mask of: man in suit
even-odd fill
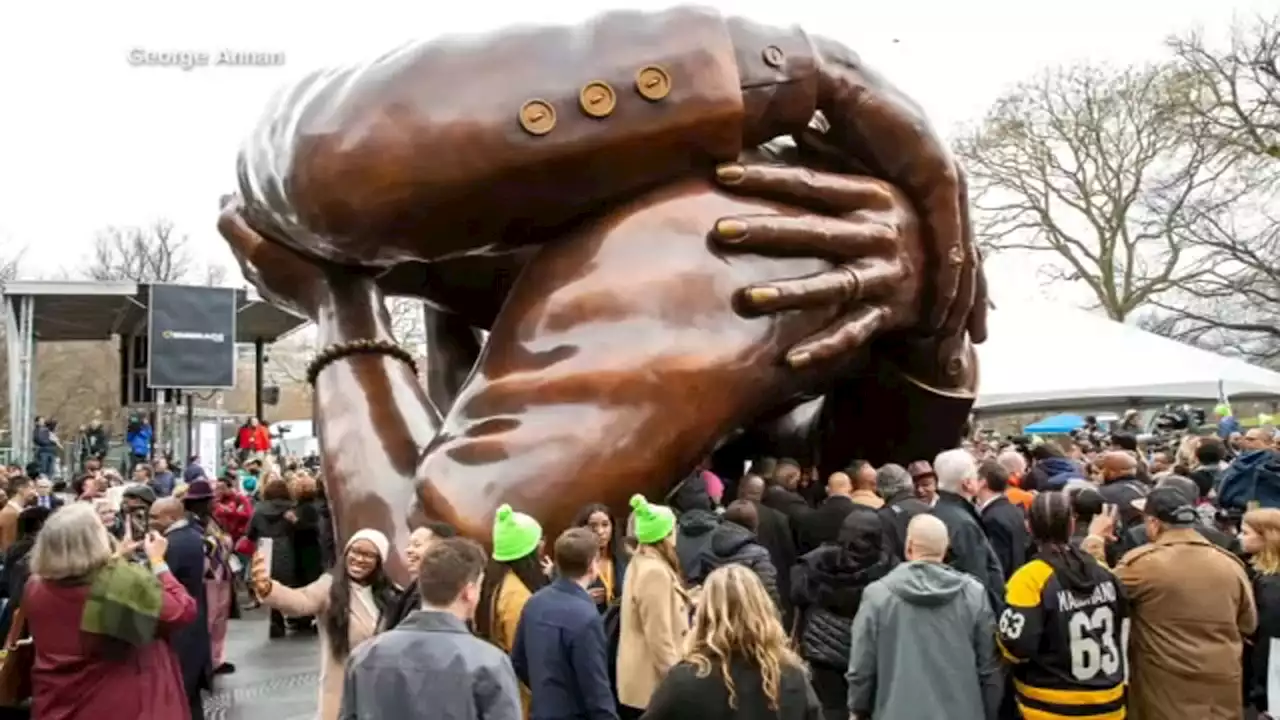
[[[198,610],[197,618],[170,635],[170,644],[178,659],[191,711],[191,718],[204,718],[202,692],[211,689],[212,668],[212,651],[208,619],[208,606],[204,582],[205,566],[204,537],[201,528],[189,519],[180,499],[163,498],[156,501],[151,509],[151,521],[154,529],[165,534],[168,544],[165,560],[174,576],[196,601]]]
[[[53,483],[47,478],[42,476],[34,482],[35,494],[29,504],[31,506],[37,506],[52,511],[61,507],[64,501],[60,498],[53,494]]]
[[[797,553],[802,556],[826,543],[836,543],[844,519],[859,507],[852,497],[854,491],[852,478],[845,472],[832,473],[828,479],[826,487],[827,496],[817,508],[811,512],[807,523],[799,529],[800,541]],[[872,473],[874,483],[874,471]]]
[[[1005,494],[1009,479],[1009,473],[998,461],[989,460],[982,463],[978,469],[979,483],[975,498],[983,528],[1000,564],[1006,582],[1027,561],[1030,541],[1028,535],[1025,516],[1022,508],[1010,502]]]
[[[10,480],[9,501],[0,512],[0,552],[7,550],[18,538],[18,517],[21,512],[35,496],[35,489],[33,480],[26,476],[16,476]]]
[[[531,692],[530,718],[592,718],[596,720],[614,720],[618,717],[609,670],[608,646],[603,621],[587,590],[598,578],[599,544],[595,535],[587,528],[574,528],[563,533],[556,541],[554,551],[557,579],[533,595],[524,605],[511,654],[512,665],[517,676]]]
[[[790,572],[798,557],[789,520],[785,514],[761,503],[766,491],[766,481],[758,475],[748,474],[739,482],[737,499],[749,501],[757,507],[757,541],[766,549],[777,572],[777,581],[780,603],[785,626],[790,627],[791,612],[790,597]]]

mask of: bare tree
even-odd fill
[[[1201,131],[1227,146],[1249,154],[1280,158],[1280,15],[1260,17],[1234,27],[1229,41],[1220,47],[1206,40],[1202,31],[1171,38],[1167,43],[1177,58],[1177,65],[1191,89],[1189,108],[1202,122]]]
[[[976,237],[987,252],[1022,251],[1053,258],[1039,269],[1048,281],[1085,283],[1108,316],[1119,321],[1202,270],[1206,260],[1188,249],[1189,208],[1212,212],[1233,200],[1217,182],[1232,165],[1217,143],[1198,138],[1185,113],[1185,90],[1179,75],[1167,66],[1132,67],[1116,70],[1089,65],[1050,70],[1019,85],[998,100],[981,124],[957,143],[957,151],[969,173]]]
[[[314,333],[308,330],[297,334],[273,345],[270,354],[271,361],[266,368],[271,381],[279,384],[304,383],[307,365],[316,352],[321,349],[316,346]],[[392,332],[399,343],[415,355],[425,341],[425,327],[422,301],[405,297],[394,297],[387,300]]]
[[[109,227],[99,232],[95,240],[92,257],[84,272],[93,280],[173,283],[185,281],[195,270],[187,247],[188,237],[177,233],[172,222],[160,219],[147,226]]]
[[[1272,199],[1280,183],[1278,178],[1247,172],[1244,177],[1254,190],[1247,196],[1240,198],[1229,208],[1195,214],[1191,234],[1192,242],[1212,262],[1201,272],[1178,281],[1178,291],[1155,302],[1174,322],[1174,337],[1271,366],[1280,366],[1280,239],[1280,210]]]

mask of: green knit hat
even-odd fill
[[[493,530],[493,560],[500,562],[510,562],[526,556],[535,551],[542,538],[542,528],[534,518],[526,514],[515,512],[509,504],[504,504],[497,509]]]
[[[640,544],[655,544],[665,539],[674,529],[676,522],[675,514],[670,508],[659,505],[651,505],[641,494],[635,494],[630,501],[630,505],[634,511],[635,525],[634,535]]]

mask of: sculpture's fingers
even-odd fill
[[[885,224],[868,220],[835,218],[824,216],[747,215],[723,218],[717,221],[710,236],[723,247],[737,251],[750,251],[767,255],[821,257],[841,262],[873,255],[889,255],[899,240],[897,231]]]
[[[923,221],[938,266],[933,303],[927,312],[927,324],[932,330],[944,326],[960,282],[966,252],[967,222],[962,212],[963,180],[947,146],[930,125],[922,110],[899,90],[863,64],[851,50],[826,38],[813,38],[821,59],[818,76],[818,106],[831,126],[825,138],[848,155],[866,163],[880,177],[899,187],[913,202]]]
[[[893,261],[873,260],[845,266],[799,278],[782,280],[746,288],[739,294],[739,307],[741,312],[748,315],[767,314],[808,307],[831,307],[891,296],[906,276],[902,265]]]
[[[961,221],[962,241],[960,247],[964,255],[964,261],[959,274],[959,281],[955,288],[955,294],[947,309],[947,314],[940,331],[942,335],[947,337],[963,332],[967,326],[975,304],[981,260],[972,237],[968,208],[967,180],[963,171],[957,169],[957,176],[960,182],[959,207]],[[936,290],[940,299],[950,288],[939,285]]]
[[[892,207],[893,199],[890,189],[876,179],[816,171],[803,167],[730,163],[717,167],[716,178],[720,185],[733,193],[766,198],[837,215],[860,209],[878,209]]]
[[[856,350],[867,343],[871,338],[887,324],[889,317],[888,311],[884,307],[872,306],[858,309],[850,313],[839,325],[803,342],[787,353],[786,362],[794,368],[800,368],[836,358]]]
[[[252,258],[264,241],[259,234],[253,231],[248,225],[240,211],[240,206],[238,202],[233,201],[224,205],[220,212],[217,227],[220,233],[230,246],[233,252],[243,264],[245,259]]]
[[[979,253],[979,265],[977,269],[976,288],[974,302],[968,321],[968,330],[972,343],[979,344],[985,342],[988,336],[988,314],[990,307],[987,282],[984,268],[981,264],[981,256]]]
[[[988,287],[984,269],[982,253],[973,236],[968,193],[967,177],[962,168],[958,174],[961,182],[961,210],[966,243],[971,254],[974,291],[970,307],[966,310],[964,322],[973,343],[983,343],[987,337],[987,315],[989,307]]]
[[[976,290],[978,261],[976,250],[969,247],[963,264],[956,296],[946,320],[939,334],[944,337],[949,337],[962,333],[967,326],[973,305]]]

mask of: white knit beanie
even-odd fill
[[[389,541],[383,532],[373,529],[366,528],[358,531],[349,538],[344,548],[344,554],[349,551],[353,544],[361,540],[365,540],[373,544],[377,550],[380,557],[381,561],[386,562],[389,551]]]

